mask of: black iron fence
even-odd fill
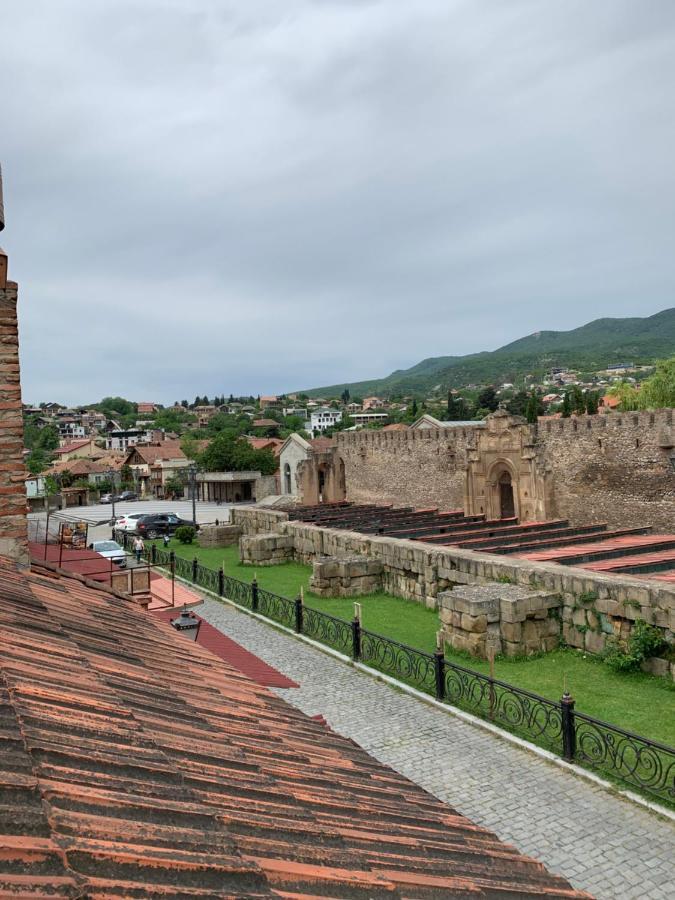
[[[363,628],[359,620],[348,621],[305,605],[301,598],[291,599],[261,589],[255,580],[250,584],[226,575],[222,569],[214,570],[153,545],[143,551],[150,563],[170,568],[177,575],[237,604],[322,643],[453,706],[476,715],[565,758],[598,771],[614,780],[622,782],[671,805],[675,804],[675,748],[664,745],[576,711],[573,699],[568,695],[554,701],[449,661],[441,650],[428,653]],[[122,535],[125,549],[131,549],[132,540],[129,535]]]

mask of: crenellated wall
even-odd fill
[[[446,429],[410,429],[406,431],[366,431],[337,434],[338,452],[344,461],[347,499],[356,502],[388,502],[398,505],[428,506],[437,505],[445,509],[463,508],[465,472],[469,449],[473,444],[474,428],[450,428]]]
[[[652,412],[619,413],[555,420],[539,420],[538,439],[552,473],[553,516],[569,518],[573,525],[607,521],[610,526],[652,525],[655,532],[675,532],[675,472],[669,458],[675,453],[675,433],[673,409],[663,409]]]
[[[675,472],[669,460],[675,452],[675,422],[672,408],[651,412],[602,414],[564,419],[539,419],[531,452],[544,476],[543,505],[530,515],[548,518],[568,518],[573,525],[606,522],[613,527],[653,524],[655,531],[675,531]],[[467,467],[481,441],[482,429],[448,428],[390,432],[367,431],[337,434],[338,451],[344,462],[348,499],[357,502],[389,502],[395,505],[439,506],[444,509],[464,507]]]

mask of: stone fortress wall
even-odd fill
[[[655,532],[675,530],[675,473],[669,459],[675,452],[675,427],[672,408],[652,412],[614,413],[564,419],[540,419],[536,428],[531,426],[532,452],[548,484],[545,514],[546,518],[568,518],[572,524],[608,523],[612,527],[652,525]],[[446,510],[465,506],[466,469],[485,430],[460,427],[387,432],[367,431],[337,434],[338,452],[344,463],[348,499],[356,503],[373,502],[418,506],[438,506]]]

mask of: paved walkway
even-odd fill
[[[334,730],[353,739],[370,753],[481,825],[488,827],[500,837],[602,900],[671,900],[675,895],[675,826],[503,740],[394,689],[304,643],[213,599],[207,599],[199,613],[209,622],[299,684],[301,688],[276,692],[310,715],[322,714]]]

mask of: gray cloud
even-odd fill
[[[82,402],[110,393],[168,402],[200,392],[264,393],[383,375],[429,356],[487,350],[540,328],[571,328],[600,315],[647,315],[673,304],[674,150],[675,8],[665,0],[551,0],[463,0],[354,2],[178,0],[7,1],[3,6],[3,48],[0,57],[0,153],[5,173],[6,230],[2,239],[20,287],[24,397]]]

